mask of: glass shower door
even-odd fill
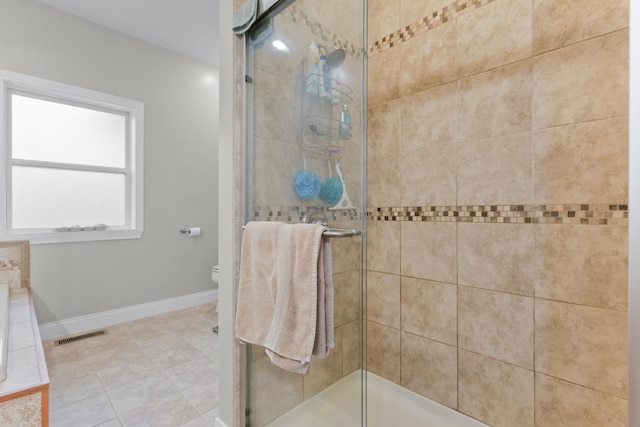
[[[273,365],[262,347],[250,345],[247,358],[247,425],[258,427],[338,425],[342,427],[364,426],[363,383],[363,287],[364,173],[363,97],[364,92],[363,23],[363,0],[322,1],[298,0],[294,2],[279,2],[271,15],[257,24],[247,36],[247,118],[247,221],[320,222],[337,231],[331,241],[334,294],[334,324],[335,346],[326,358],[313,358],[307,375],[291,373]],[[353,235],[343,230],[356,230]]]

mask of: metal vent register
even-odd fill
[[[88,333],[71,337],[60,339],[55,341],[55,345],[57,346],[74,342],[90,338],[107,334],[107,330],[99,330],[92,332]]]

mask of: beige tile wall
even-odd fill
[[[17,289],[30,287],[30,249],[28,241],[10,241],[6,242],[0,242],[0,283],[4,283],[8,284],[10,289]]]
[[[628,0],[461,0],[377,0],[369,2],[369,51],[368,309],[368,370],[493,426],[593,427],[626,425],[627,198]],[[494,216],[506,204],[508,212]]]

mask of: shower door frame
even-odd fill
[[[629,6],[630,17],[629,46],[629,141],[629,251],[628,255],[629,273],[628,284],[629,288],[628,301],[628,383],[628,426],[633,427],[640,426],[640,406],[631,403],[640,401],[640,253],[640,168],[636,167],[640,164],[640,6],[638,2],[630,1]]]
[[[367,258],[366,254],[367,234],[366,230],[367,194],[367,111],[367,85],[368,71],[367,67],[368,7],[368,0],[359,0],[362,6],[361,26],[362,30],[361,63],[361,83],[359,88],[362,98],[360,128],[361,133],[360,180],[360,203],[356,204],[360,212],[361,235],[360,286],[361,295],[360,322],[361,326],[360,341],[360,427],[367,427],[367,380],[366,335],[367,328],[366,313],[366,264]],[[243,125],[244,135],[244,182],[242,188],[244,192],[244,224],[252,220],[253,206],[253,170],[254,164],[253,135],[253,69],[254,65],[253,48],[251,29],[244,34],[243,76],[244,82],[244,121]],[[242,374],[240,379],[242,402],[242,424],[246,427],[251,427],[251,411],[252,345],[241,345],[242,352],[240,369]],[[259,3],[269,3],[260,14],[251,28],[255,29],[293,4],[297,0],[259,0]]]

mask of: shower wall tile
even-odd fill
[[[439,282],[456,283],[456,224],[440,222],[401,222],[401,271],[403,276],[426,279]]]
[[[533,133],[535,174],[535,201],[539,203],[593,202],[611,200],[627,200],[628,188],[628,117],[622,117],[553,128]]]
[[[368,173],[368,181],[367,206],[373,207],[380,206],[398,206],[401,200],[400,183],[399,158],[399,154],[390,154],[379,156],[368,156],[368,163],[369,171],[376,171],[376,173]]]
[[[307,54],[311,43],[314,39],[310,33],[294,23],[283,14],[275,18],[275,31],[267,38],[267,42],[262,45],[259,49],[254,49],[254,64],[255,68],[272,76],[276,76],[289,82],[289,90],[297,89],[298,85],[291,85],[291,82],[296,82],[299,76],[301,63]],[[289,50],[286,54],[288,58],[297,58],[294,60],[283,60],[283,53],[274,47],[271,42],[277,39],[281,40],[288,46]]]
[[[331,241],[332,267],[332,272],[337,273],[349,271],[360,268],[360,265],[362,253],[362,245],[359,238],[340,238]],[[355,228],[356,224],[344,224],[344,228]],[[343,228],[342,223],[339,227]]]
[[[398,30],[401,26],[400,17],[400,0],[368,0],[368,38],[370,42],[378,40]]]
[[[627,317],[625,313],[536,299],[535,310],[535,371],[621,397],[626,397],[627,389]]]
[[[434,13],[451,4],[453,0],[400,0],[400,26],[396,28],[403,28],[411,24],[413,24],[425,17]]]
[[[403,277],[401,281],[401,310],[402,330],[423,337],[454,346],[457,346],[457,289],[456,285]]]
[[[456,83],[450,83],[407,96],[401,99],[400,151],[408,151],[438,145],[455,143],[456,133]]]
[[[498,0],[468,3],[445,0],[395,0],[386,4],[377,0],[368,6],[382,11],[375,26],[386,29],[368,40],[381,42],[370,50],[369,91],[369,207],[377,221],[369,221],[368,260],[370,293],[369,370],[495,427],[560,426],[625,426],[626,386],[627,227],[614,222],[627,199],[628,1],[613,0],[605,4],[591,0]],[[410,221],[411,213],[377,208],[435,206],[452,215],[447,206],[473,206],[476,222],[432,216]],[[382,324],[395,322],[398,311],[396,292],[398,274],[400,283],[400,331]],[[506,216],[491,214],[489,205],[507,206]],[[437,11],[442,18],[434,25],[421,20]],[[523,225],[490,223],[495,220],[518,220]],[[562,225],[552,225],[559,210]],[[384,292],[394,288],[393,299]],[[586,212],[571,212],[575,205]],[[520,205],[529,213],[522,218]]]
[[[267,205],[295,206],[299,204],[299,200],[296,195],[293,188],[293,181],[296,173],[303,167],[301,153],[299,147],[274,140],[254,137],[254,155],[256,159],[254,166],[254,176],[260,178],[253,181],[254,206]]]
[[[306,400],[323,390],[343,377],[343,364],[342,329],[337,327],[334,331],[335,347],[330,352],[328,357],[324,358],[312,357],[308,374],[303,377],[303,385],[304,399]]]
[[[335,274],[333,275],[334,293],[334,325],[339,326],[357,319],[360,317],[361,297],[361,291],[360,270],[352,270],[347,272]]]
[[[368,85],[367,87],[369,108],[397,98],[400,96],[400,49],[389,49],[368,58]]]
[[[532,371],[476,354],[461,350],[458,355],[459,361],[458,383],[459,391],[459,410],[464,413],[494,427],[534,427],[534,375]]]
[[[452,21],[410,39],[400,45],[400,94],[404,96],[424,90],[435,86],[454,81],[456,77],[456,26]]]
[[[367,231],[368,235],[367,242],[367,267],[369,270],[393,274],[400,274],[400,222],[373,221],[369,221],[367,225]]]
[[[362,337],[361,332],[361,320],[357,320],[348,323],[342,326],[342,343],[343,349],[342,353],[343,359],[343,377],[361,367],[361,347],[360,345]]]
[[[367,319],[374,322],[400,329],[400,276],[374,272],[369,271],[367,275]]]
[[[398,153],[400,144],[400,100],[394,100],[369,109],[368,114],[368,133],[367,137],[368,155],[373,156],[392,153]]]
[[[561,1],[549,0],[533,0],[533,26],[534,30],[533,45],[533,53],[537,54],[562,47],[628,27],[629,23],[629,0],[611,0],[604,2],[597,0],[565,0]]]
[[[479,205],[492,204],[528,204],[533,201],[531,137],[530,132],[504,137],[460,144],[458,149],[457,180],[458,193],[457,198],[457,204]]]
[[[401,385],[421,395],[452,408],[457,408],[457,348],[407,333],[402,333],[402,371]]]
[[[561,125],[628,115],[628,30],[622,30],[610,34],[553,51],[533,58],[533,92],[534,129],[538,129]]]
[[[458,286],[458,344],[461,348],[528,369],[533,369],[534,361],[534,303],[532,298],[513,295],[468,287]]]
[[[469,141],[493,137],[503,136],[530,131],[532,117],[531,94],[531,60],[525,60],[520,62],[463,79],[458,80],[458,142]]]
[[[601,308],[613,309],[623,312],[627,310],[627,284],[628,280],[627,261],[628,228],[624,226],[586,227],[578,225],[537,225],[535,258],[536,268],[535,276],[536,297]]]
[[[400,162],[401,206],[419,206],[456,205],[456,145],[445,145],[400,153]]]
[[[527,58],[532,56],[532,4],[530,0],[498,0],[457,18],[458,33],[457,42],[457,74],[459,78],[495,68]],[[496,37],[497,34],[510,36]],[[517,32],[511,29],[518,28]]]
[[[536,416],[536,427],[558,426],[575,427],[627,427],[627,400],[541,374],[536,374],[535,378],[536,400],[535,404]]]
[[[267,396],[272,394],[274,390],[278,390],[279,395],[279,399],[252,399],[252,420],[257,425],[264,425],[301,403],[303,400],[303,377],[297,374],[282,369],[272,364],[269,358],[265,357],[253,362],[252,379],[251,383],[253,396]]]
[[[356,1],[349,1],[336,0],[323,2],[311,1],[307,1],[310,11],[310,16],[319,21],[329,32],[337,35],[339,40],[344,40],[358,47],[363,45],[362,36],[362,19],[363,11],[361,3]],[[324,43],[330,46],[336,45],[335,38],[330,35],[325,35]]]
[[[253,77],[254,103],[254,110],[264,112],[254,117],[253,136],[292,144],[297,144],[298,129],[296,113],[296,109],[290,107],[295,104],[295,85],[291,85],[291,80],[284,79],[271,74],[256,70]]]
[[[396,329],[374,323],[369,321],[367,324],[367,370],[373,373],[389,380],[397,384],[400,384],[400,359],[401,355],[400,336],[400,331]]]
[[[535,270],[535,264],[532,255],[535,250],[535,228],[527,226],[507,226],[501,224],[458,223],[458,284],[527,296],[534,296]]]

